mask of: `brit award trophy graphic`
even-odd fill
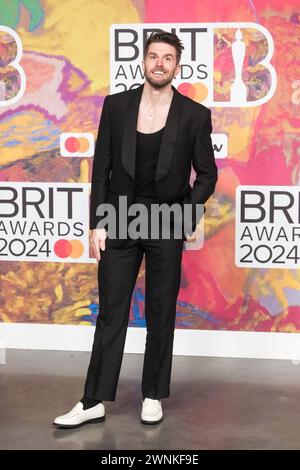
[[[235,104],[242,105],[247,102],[247,88],[242,79],[242,68],[244,60],[246,47],[244,42],[242,40],[242,34],[240,29],[237,29],[235,36],[235,40],[232,45],[232,54],[235,70],[235,77],[230,93],[230,101]]]

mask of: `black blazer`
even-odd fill
[[[155,178],[157,197],[158,203],[167,202],[187,202],[204,204],[214,191],[218,176],[210,134],[212,133],[211,111],[204,106],[183,95],[172,85],[174,92],[166,122],[161,144]],[[121,195],[126,195],[128,208],[131,203],[133,194],[135,171],[136,136],[138,111],[144,84],[137,88],[106,96],[104,102],[96,142],[92,174],[90,213],[90,229],[95,228],[102,217],[96,215],[97,206],[105,202],[113,202],[112,198]],[[192,189],[189,183],[192,163],[196,176]],[[199,221],[193,218],[193,231]]]

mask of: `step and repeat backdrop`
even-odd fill
[[[204,245],[197,250],[184,245],[181,286],[177,306],[176,329],[297,333],[300,329],[300,150],[299,146],[300,102],[300,72],[299,67],[300,9],[297,0],[222,0],[163,0],[112,0],[0,0],[0,308],[0,322],[14,324],[75,325],[94,325],[101,307],[98,303],[97,265],[89,246],[89,212],[90,182],[95,140],[105,96],[135,87],[144,82],[141,63],[145,40],[152,31],[161,29],[177,33],[184,45],[180,73],[172,83],[179,91],[212,110],[213,128],[212,138],[219,175],[216,191],[207,204]],[[132,300],[129,327],[144,327],[144,265],[143,261]],[[192,168],[190,185],[196,177]]]

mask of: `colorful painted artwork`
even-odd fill
[[[227,158],[217,159],[219,178],[215,193],[208,202],[205,217],[205,243],[201,250],[183,252],[181,288],[178,298],[176,327],[186,329],[291,332],[300,331],[300,269],[285,269],[241,268],[235,265],[235,190],[240,185],[273,185],[300,186],[300,72],[299,65],[300,19],[298,2],[294,0],[244,0],[237,2],[226,0],[209,0],[144,0],[116,0],[109,2],[102,0],[0,0],[0,182],[51,182],[88,183],[91,177],[92,157],[62,157],[60,153],[60,136],[64,133],[90,133],[96,138],[103,101],[109,90],[110,79],[109,28],[111,24],[158,23],[190,23],[251,22],[265,27],[273,37],[274,51],[271,61],[277,76],[277,88],[272,98],[262,105],[247,107],[212,106],[213,132],[226,134],[228,138]],[[91,263],[9,261],[2,256],[0,262],[0,322],[94,325],[99,311],[97,277],[97,264]],[[243,34],[245,53],[242,74],[249,102],[265,96],[270,87],[270,73],[259,64],[268,47],[263,34],[250,28]],[[228,100],[234,77],[232,45],[237,38],[234,28],[216,28],[214,34],[213,81],[215,102]],[[135,327],[145,326],[144,311],[144,264],[143,260],[132,300],[129,325]],[[179,87],[181,92],[200,102],[206,98],[205,88]],[[19,73],[14,63],[18,53],[18,41],[9,33],[13,29],[21,42],[22,50],[19,65],[25,74]],[[0,217],[0,252],[6,240]]]

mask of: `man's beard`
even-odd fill
[[[155,89],[159,89],[164,87],[170,83],[171,83],[174,77],[174,73],[170,75],[165,78],[158,81],[152,79],[154,78],[151,77],[151,73],[149,73],[145,72],[145,78]]]

